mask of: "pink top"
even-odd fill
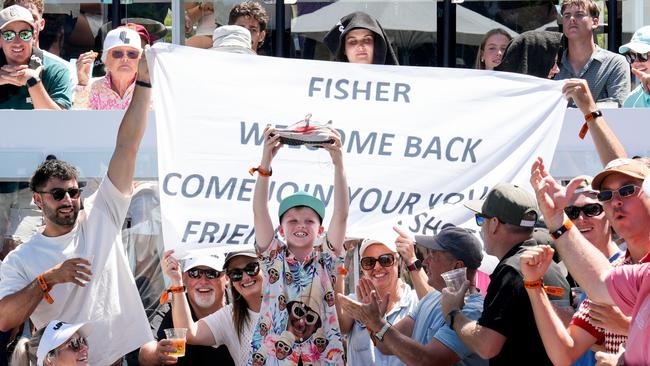
[[[111,87],[111,83],[110,74],[107,75],[91,83],[90,86],[77,86],[73,109],[109,110],[119,109],[126,110],[131,100],[135,86],[135,80],[127,89],[122,98]]]
[[[632,315],[632,321],[628,335],[628,339],[624,356],[626,365],[650,365],[650,262],[638,265],[630,265],[614,268],[608,275],[605,281],[608,291],[617,306],[627,315]]]

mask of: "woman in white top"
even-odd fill
[[[86,328],[86,323],[71,324],[57,320],[51,320],[47,326],[41,329],[34,334],[31,339],[24,338],[19,341],[12,356],[11,365],[20,366],[31,366],[35,365],[56,366],[65,366],[69,365],[82,366],[88,366],[88,346],[84,337]]]
[[[245,366],[251,356],[251,342],[253,331],[258,319],[262,296],[262,276],[260,272],[260,266],[254,251],[240,251],[229,253],[226,258],[224,267],[230,281],[230,288],[232,295],[232,302],[219,310],[195,322],[192,319],[188,301],[185,296],[173,296],[172,305],[172,315],[175,328],[187,328],[186,340],[188,344],[211,346],[226,345],[236,365]],[[163,266],[164,273],[172,280],[172,286],[183,286],[181,268],[177,260],[169,255],[171,265]]]

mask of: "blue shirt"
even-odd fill
[[[488,365],[488,361],[471,352],[462,342],[458,337],[455,331],[450,328],[445,322],[440,305],[441,295],[439,291],[432,291],[423,298],[413,312],[409,315],[415,322],[411,338],[422,344],[427,344],[435,339],[443,344],[457,354],[461,360],[457,365],[473,366],[482,365]],[[478,320],[483,310],[483,296],[479,293],[474,293],[467,297],[465,303],[462,313],[471,320]]]
[[[384,355],[379,349],[374,346],[367,330],[360,322],[355,321],[352,329],[348,337],[347,353],[348,359],[348,365],[379,366],[400,366],[405,364],[396,356],[392,355]],[[416,292],[410,288],[407,284],[402,283],[399,303],[386,315],[387,322],[394,324],[411,313],[416,307],[418,300]],[[349,297],[356,300],[356,294],[350,294]]]
[[[643,89],[641,85],[639,85],[631,92],[625,100],[623,104],[623,108],[650,108],[650,94],[646,93]]]

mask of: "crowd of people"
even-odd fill
[[[507,71],[563,81],[563,91],[569,103],[580,110],[604,168],[595,177],[577,176],[564,186],[554,180],[542,158],[532,164],[530,180],[534,193],[505,181],[494,186],[482,200],[465,203],[480,228],[480,239],[469,230],[452,226],[429,236],[413,236],[397,227],[395,241],[346,238],[350,198],[339,132],[329,128],[322,148],[329,153],[334,168],[332,213],[327,214],[324,202],[302,191],[282,199],[277,213],[269,212],[268,199],[273,160],[284,148],[282,133],[270,126],[264,130],[260,164],[250,172],[257,173],[252,209],[255,234],[255,248],[179,260],[173,251],[161,252],[158,271],[167,278],[160,286],[159,305],[151,312],[124,246],[122,229],[131,225],[133,206],[146,184],[133,184],[135,161],[152,104],[149,71],[143,52],[153,41],[144,25],[129,23],[107,32],[101,53],[91,50],[80,55],[72,72],[60,59],[38,48],[38,35],[43,26],[43,4],[38,0],[10,0],[0,12],[0,109],[125,109],[106,176],[91,186],[82,187],[78,169],[52,155],[36,168],[27,187],[12,182],[0,182],[1,194],[17,192],[0,217],[5,235],[0,265],[0,366],[11,358],[11,365],[200,365],[214,363],[229,365],[509,365],[650,365],[650,191],[648,159],[627,157],[624,147],[609,127],[600,109],[606,106],[650,107],[650,26],[640,28],[618,54],[599,48],[593,40],[601,12],[592,0],[562,0],[561,8],[563,32],[530,31],[513,38],[504,30],[491,30],[480,45],[476,68]],[[397,55],[379,21],[361,11],[342,17],[322,40],[337,62],[398,65]],[[199,33],[191,44],[219,51],[254,55],[266,37],[267,15],[258,3],[247,1],[232,8],[229,24],[215,29],[211,41]],[[478,284],[484,252],[499,259],[486,287]],[[185,356],[164,330],[186,328]],[[458,289],[445,282],[446,273],[462,269],[465,281]],[[358,256],[360,280],[350,285],[352,267],[346,257]],[[90,71],[99,55],[105,66],[105,76],[92,79]],[[639,85],[631,91],[631,72]]]

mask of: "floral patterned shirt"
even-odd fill
[[[135,86],[135,80],[127,89],[122,98],[111,87],[111,82],[110,73],[105,76],[95,80],[89,85],[83,86],[77,85],[73,107],[73,109],[109,110],[119,109],[123,110],[127,109],[132,97]]]
[[[331,366],[344,364],[344,349],[334,301],[335,266],[343,262],[343,256],[336,256],[330,244],[316,243],[310,255],[302,261],[296,259],[283,242],[274,239],[269,248],[259,254],[264,278],[263,297],[259,320],[254,333],[252,343],[252,356],[248,366],[296,366],[301,359],[304,366]]]

